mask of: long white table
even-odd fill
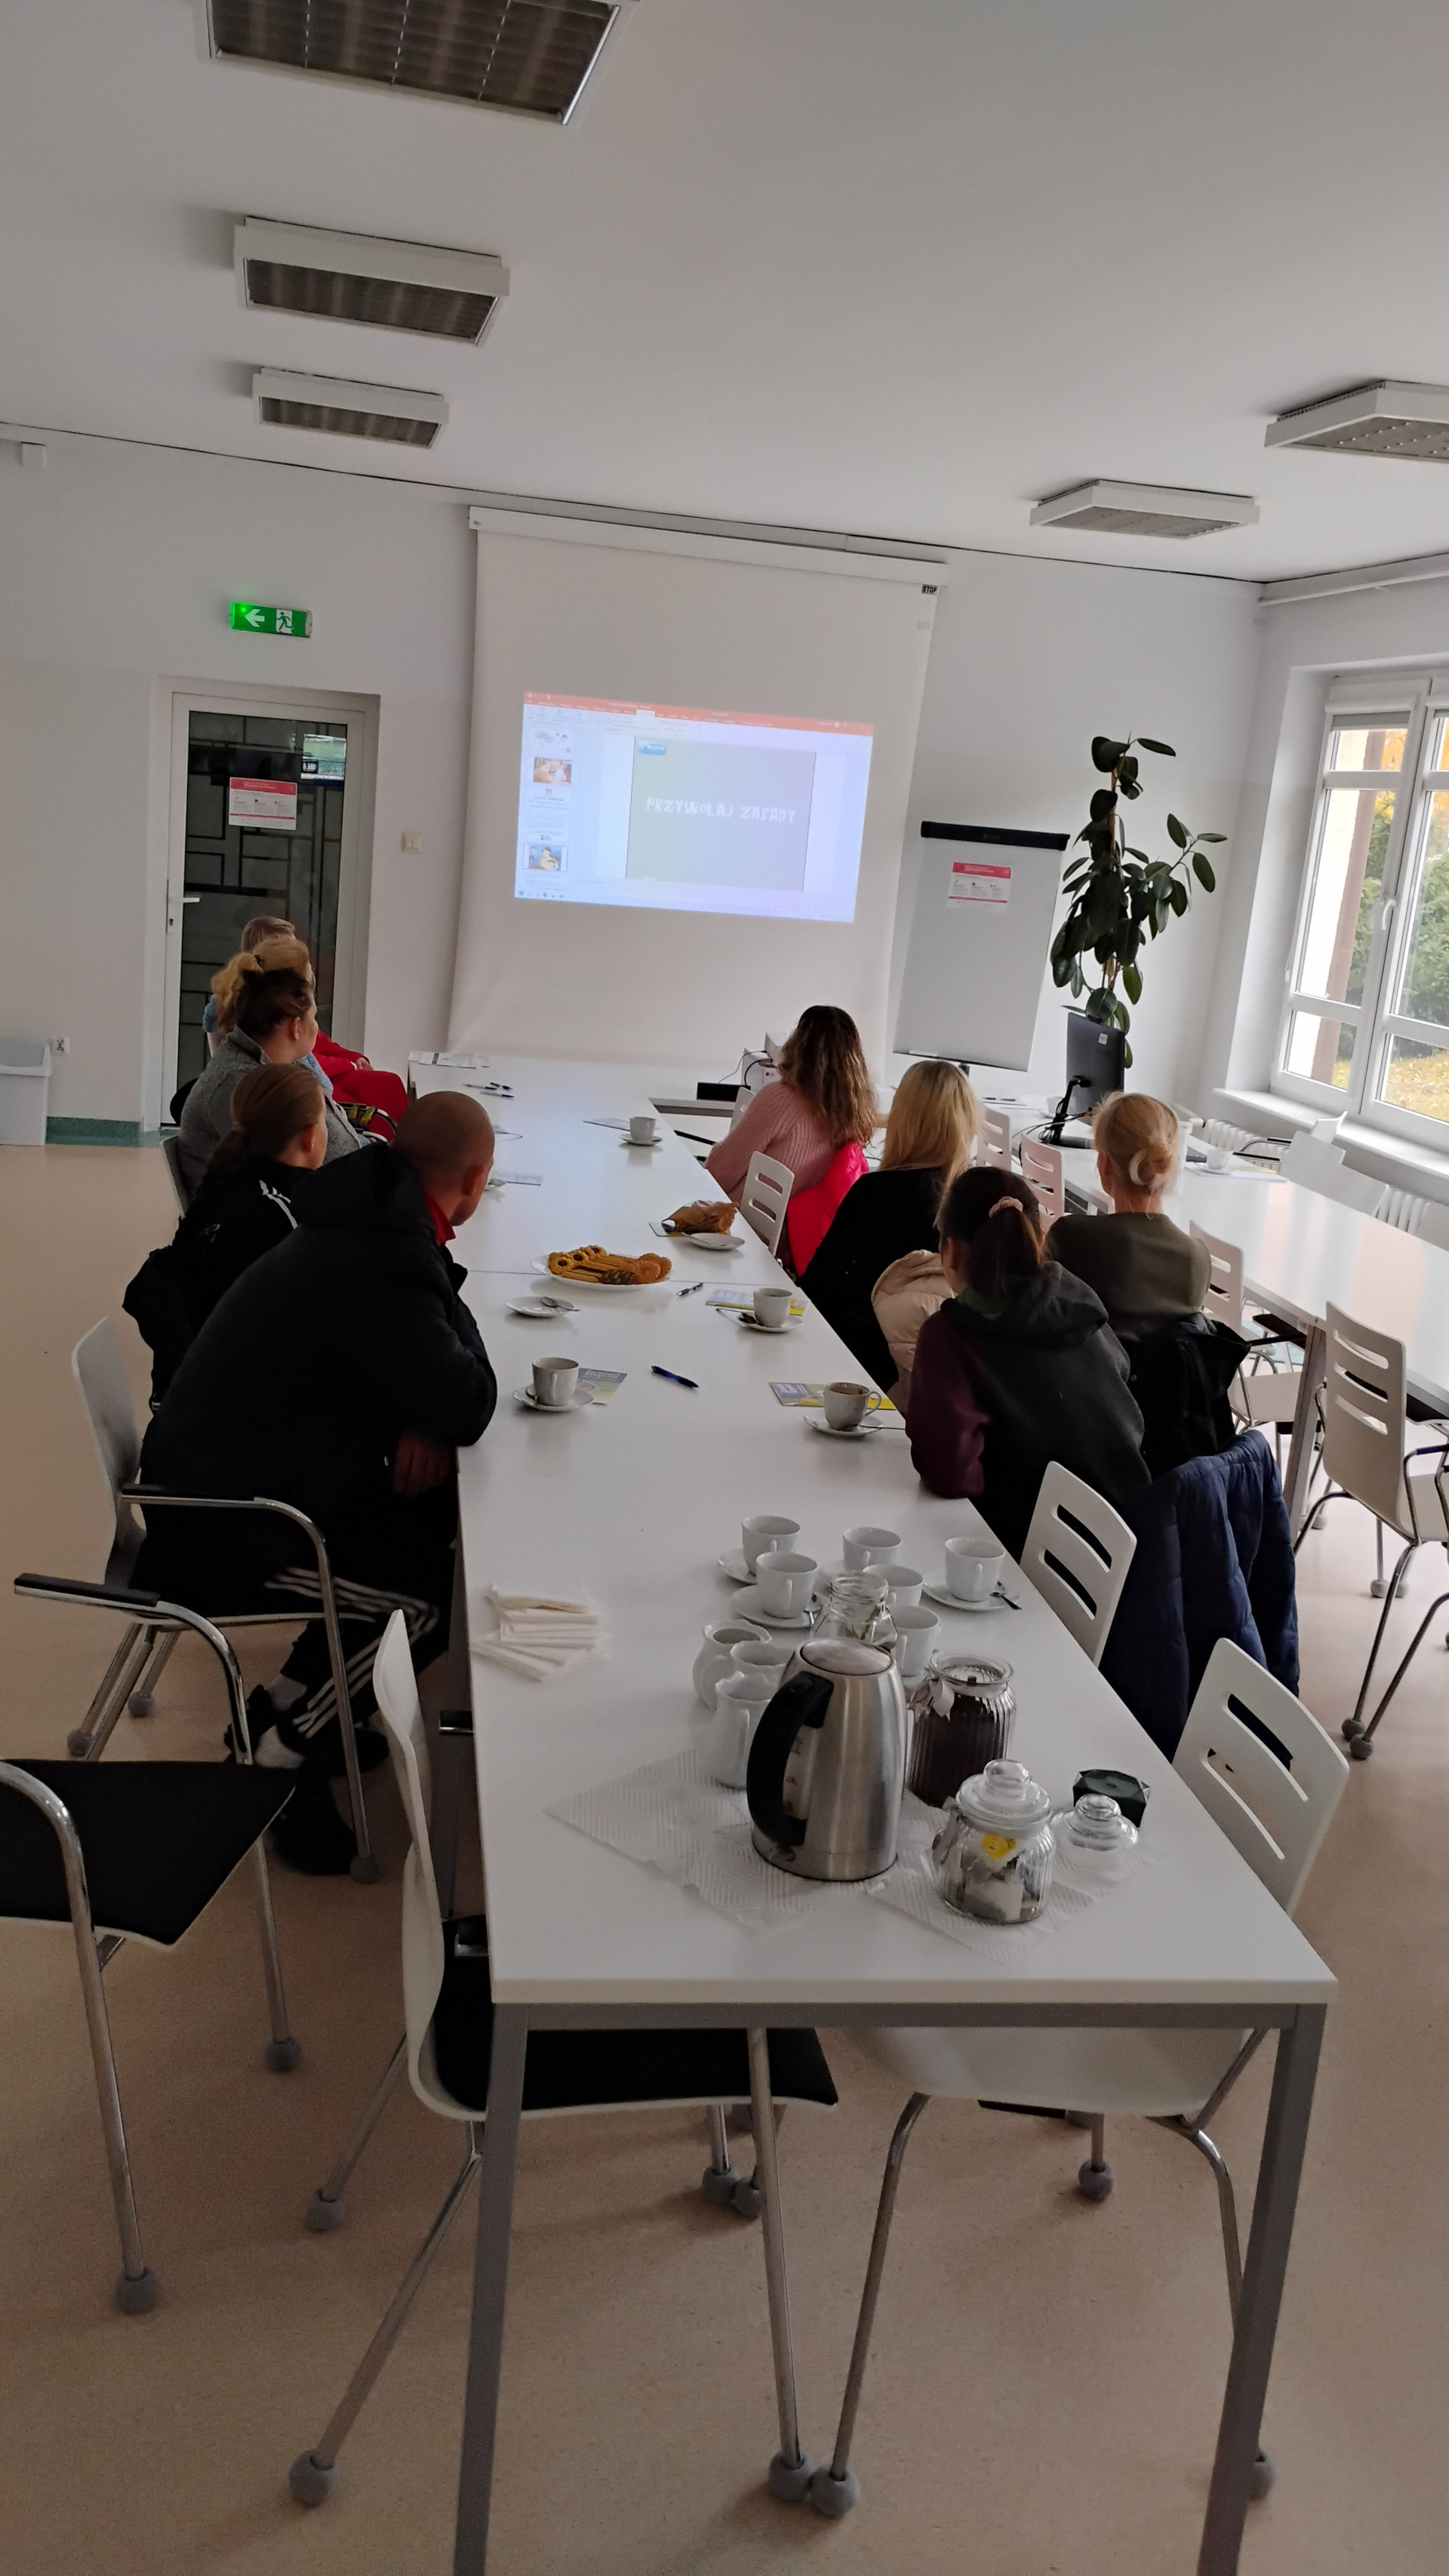
[[[1294,1531],[1301,1521],[1311,1467],[1314,1396],[1323,1379],[1326,1307],[1331,1304],[1404,1343],[1409,1383],[1414,1394],[1440,1411],[1449,1410],[1449,1252],[1297,1183],[1248,1173],[1210,1174],[1185,1168],[1164,1205],[1179,1226],[1193,1223],[1242,1250],[1244,1284],[1250,1296],[1303,1330],[1305,1353],[1284,1492]],[[1097,1190],[1095,1156],[1075,1150],[1063,1154],[1064,1178],[1083,1195]]]
[[[1275,2028],[1280,2036],[1243,2288],[1198,2563],[1201,2576],[1226,2576],[1237,2567],[1331,1975],[1026,1583],[1020,1610],[943,1617],[943,1642],[999,1652],[1014,1666],[1019,1715],[1015,1747],[1063,1802],[1083,1763],[1111,1763],[1148,1779],[1155,1863],[1056,1934],[1000,1965],[917,1926],[856,1889],[797,1926],[761,1935],[709,1910],[691,1894],[549,1817],[550,1806],[698,1740],[690,1670],[704,1624],[730,1602],[716,1563],[749,1511],[789,1512],[822,1562],[852,1520],[880,1521],[902,1532],[904,1558],[935,1574],[945,1537],[974,1525],[971,1506],[932,1499],[919,1484],[898,1426],[856,1444],[822,1439],[771,1395],[769,1381],[858,1373],[814,1312],[780,1340],[754,1335],[679,1288],[697,1278],[754,1284],[777,1275],[759,1248],[731,1258],[680,1248],[670,1282],[623,1297],[577,1292],[579,1312],[545,1326],[507,1314],[537,1255],[592,1239],[626,1252],[654,1246],[647,1222],[700,1189],[699,1167],[675,1140],[638,1154],[586,1119],[643,1107],[649,1092],[625,1069],[511,1063],[514,1099],[489,1108],[522,1138],[499,1145],[500,1165],[544,1174],[542,1187],[504,1189],[458,1237],[470,1295],[500,1378],[500,1411],[484,1440],[459,1462],[467,1590],[583,1587],[603,1610],[612,1645],[564,1680],[540,1687],[473,1659],[474,1741],[496,2019],[483,2163],[455,2560],[456,2576],[484,2576],[516,2148],[527,2030],[538,2027],[883,2023],[1138,2024]],[[629,1373],[607,1406],[543,1420],[509,1401],[535,1357],[553,1349]],[[699,1381],[696,1394],[649,1375],[654,1361]],[[833,2416],[836,2391],[811,2394],[817,2421]],[[772,2268],[772,2323],[789,2333]],[[782,2447],[794,2422],[781,2395]]]

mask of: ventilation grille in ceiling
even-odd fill
[[[252,218],[234,227],[234,255],[239,294],[244,304],[477,343],[508,287],[508,271],[492,256],[331,232]]]
[[[252,388],[261,421],[272,425],[430,449],[447,419],[447,404],[441,396],[394,387],[359,383],[264,368],[253,373]]]
[[[1065,527],[1086,532],[1181,539],[1253,524],[1259,517],[1258,504],[1248,496],[1098,480],[1078,485],[1040,502],[1031,512],[1031,524]]]
[[[573,108],[620,11],[621,0],[208,0],[209,40],[214,56],[475,103],[565,122]]]
[[[1286,411],[1270,424],[1264,436],[1267,446],[1299,446],[1333,452],[1395,458],[1407,461],[1449,462],[1449,388],[1377,380],[1354,387],[1338,395]]]

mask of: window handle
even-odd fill
[[[1385,930],[1389,927],[1396,909],[1397,898],[1393,894],[1379,900],[1372,909],[1371,926],[1374,931]]]

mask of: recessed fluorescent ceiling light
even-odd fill
[[[1039,503],[1031,512],[1031,525],[1054,525],[1094,533],[1186,538],[1255,523],[1259,516],[1258,504],[1248,496],[1099,480],[1074,486]]]
[[[1396,458],[1411,461],[1449,462],[1449,388],[1379,380],[1284,412],[1269,425],[1265,434],[1266,446],[1299,446],[1333,452]]]
[[[439,96],[567,122],[615,24],[633,0],[205,0],[207,39],[212,56],[307,74]]]
[[[507,270],[492,256],[332,232],[249,218],[234,227],[234,259],[242,304],[475,343],[480,340],[509,283]]]
[[[442,396],[389,386],[361,383],[264,368],[253,373],[252,388],[260,420],[265,424],[430,448],[449,415]]]

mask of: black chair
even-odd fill
[[[197,1613],[150,1594],[139,1598],[157,1634],[196,1633],[213,1649],[227,1682],[239,1761],[87,1764],[25,1759],[0,1764],[0,1918],[70,1926],[76,1949],[122,2254],[114,2301],[125,2313],[142,2313],[152,2306],[158,2284],[143,2255],[102,1979],[105,1966],[128,1939],[168,1950],[183,1938],[235,1870],[251,1855],[271,2029],[264,2056],[274,2072],[289,2072],[299,2060],[300,2044],[290,2032],[262,1837],[293,1793],[292,1775],[252,1767],[243,1687],[234,1654],[219,1630]],[[88,1603],[133,1615],[133,1606],[97,1586],[25,1573],[14,1588],[27,1597]]]

